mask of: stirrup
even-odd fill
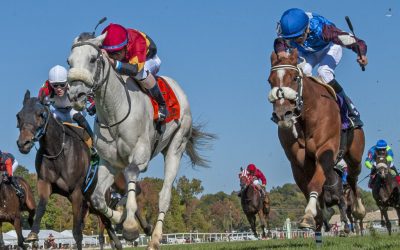
[[[165,105],[159,105],[158,120],[159,122],[163,122],[167,117],[168,115],[168,111]]]

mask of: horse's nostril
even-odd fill
[[[293,115],[293,111],[286,111],[284,115],[285,119],[286,121],[286,119],[290,119]]]

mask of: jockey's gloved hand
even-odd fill
[[[261,185],[264,190],[266,189],[266,185],[263,184]]]
[[[96,106],[95,104],[91,104],[87,109],[88,114],[91,116],[95,115],[96,113]]]

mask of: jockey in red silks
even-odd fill
[[[247,167],[248,175],[254,177],[254,181],[253,182],[261,191],[265,192],[267,181],[265,176],[260,169],[259,169],[253,164],[249,164]]]
[[[21,197],[25,194],[18,182],[16,178],[13,178],[13,174],[15,170],[18,166],[18,162],[15,158],[11,153],[4,152],[0,150],[0,171],[4,173],[8,178],[7,177],[8,180],[14,188],[15,189],[18,196]]]
[[[132,29],[127,29],[120,25],[111,23],[103,30],[102,34],[106,33],[106,37],[103,41],[102,48],[103,54],[108,58],[110,63],[118,73],[134,78],[142,88],[147,90],[150,95],[155,99],[159,106],[158,122],[162,122],[167,117],[168,113],[165,101],[156,81],[155,76],[158,72],[160,67],[161,61],[157,55],[157,49],[153,40],[148,36],[142,32]]]

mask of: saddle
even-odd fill
[[[340,109],[341,125],[342,130],[346,130],[351,129],[353,128],[352,123],[348,115],[349,112],[347,108],[347,105],[345,105],[344,100],[340,96],[336,94],[335,90],[328,84],[324,83],[320,78],[314,76],[310,76],[316,83],[324,87],[336,101]]]
[[[64,125],[78,137],[90,148],[92,148],[93,142],[89,134],[81,127],[75,124],[70,123],[66,122],[63,122],[63,126]]]

